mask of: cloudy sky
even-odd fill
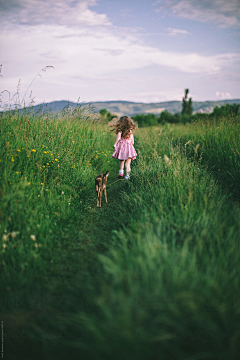
[[[185,88],[190,88],[190,94],[195,101],[228,99],[240,98],[240,0],[107,0],[0,0],[1,29],[0,36],[0,61],[1,66],[0,91],[8,90],[12,98],[21,79],[20,96],[21,101],[32,80],[36,78],[25,96],[26,102],[30,95],[37,103],[56,100],[87,101],[123,100],[141,102],[155,102],[171,100],[181,100]],[[9,93],[3,92],[3,101],[7,99]]]

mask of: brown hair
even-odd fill
[[[115,121],[111,121],[108,125],[114,129],[110,130],[111,131],[115,131],[116,135],[117,134],[120,132],[122,132],[122,137],[124,138],[128,138],[130,135],[130,130],[132,130],[132,134],[134,129],[138,130],[138,126],[130,117],[126,116],[125,116],[120,117],[116,122],[116,118]]]

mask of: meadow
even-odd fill
[[[138,156],[132,163],[131,181],[117,180],[118,162],[111,157],[115,138],[106,125],[97,121],[87,108],[60,116],[7,112],[1,114],[0,192],[1,198],[0,219],[1,248],[0,315],[4,330],[4,357],[11,359],[124,359],[236,360],[240,353],[240,302],[239,265],[240,213],[239,209],[240,191],[240,117],[200,120],[190,124],[162,125],[143,128],[135,132],[135,146]],[[103,199],[101,209],[97,208],[94,179],[101,171],[110,171],[107,188],[108,203]]]

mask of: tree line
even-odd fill
[[[182,109],[181,113],[177,113],[173,114],[166,110],[157,115],[151,113],[145,114],[138,114],[132,117],[133,120],[137,122],[139,127],[151,126],[159,124],[172,123],[180,123],[185,124],[193,121],[199,119],[209,119],[222,117],[227,116],[235,116],[240,114],[240,104],[227,104],[220,107],[216,106],[212,113],[197,113],[193,114],[192,98],[188,98],[189,90],[185,88],[185,94],[182,100]],[[117,117],[117,115],[112,114],[105,109],[101,109],[100,112],[101,118],[107,121],[111,121],[115,117]]]

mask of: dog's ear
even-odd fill
[[[109,170],[108,170],[105,175],[105,177],[108,177],[109,173]]]

